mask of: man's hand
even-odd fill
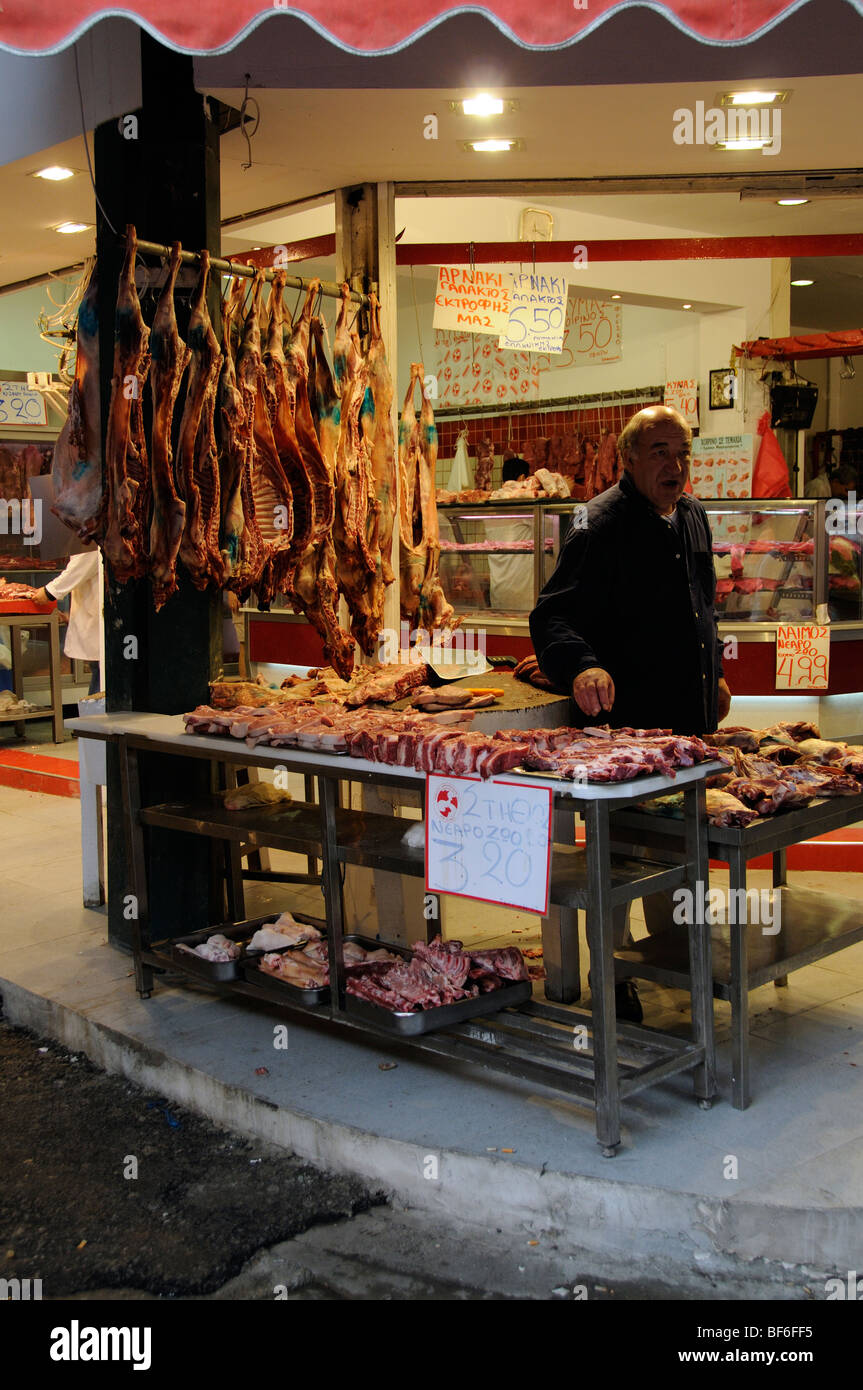
[[[44,604],[54,601],[44,587],[34,590],[32,601],[39,604]]]
[[[717,722],[721,723],[728,714],[731,706],[732,696],[727,683],[724,678],[720,678],[717,689]]]
[[[582,712],[592,717],[598,715],[600,710],[611,711],[615,696],[614,684],[609,673],[602,668],[589,668],[580,673],[573,682],[573,697]]]

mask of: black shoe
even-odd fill
[[[635,982],[631,979],[617,981],[615,988],[615,1008],[617,1018],[623,1021],[638,1023],[643,1022],[643,1010]],[[588,973],[588,986],[592,989],[590,973]]]

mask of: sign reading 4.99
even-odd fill
[[[792,625],[780,624],[777,629],[776,648],[776,689],[827,689],[829,684],[829,662],[830,640],[828,627],[799,624]]]
[[[551,789],[491,779],[487,781],[443,774],[427,775],[426,824],[426,888],[429,893],[444,893],[497,903],[544,915],[548,912],[552,797]]]

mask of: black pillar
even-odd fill
[[[219,135],[203,96],[194,90],[192,58],[173,53],[143,32],[141,36],[142,108],[98,127],[94,135],[99,288],[100,374],[104,441],[112,375],[115,304],[126,223],[134,223],[139,239],[168,244],[178,239],[185,249],[220,252]],[[158,614],[154,611],[149,579],[116,585],[106,567],[105,619],[107,712],[141,710],[167,714],[181,713],[208,699],[208,683],[221,661],[221,596],[214,591],[198,592],[178,564],[179,589]],[[151,930],[153,939],[182,934],[210,924],[209,858],[206,841],[151,830],[148,840]],[[108,750],[108,861],[109,939],[119,946],[131,944],[129,892],[118,761]],[[209,764],[182,764],[173,757],[142,756],[142,792],[145,803],[176,800],[209,791]],[[195,268],[182,268],[177,282],[176,309],[180,334],[185,338],[190,293],[197,275]],[[162,275],[154,263],[148,292],[139,288],[145,320],[151,324]],[[211,285],[211,313],[218,324],[218,278]],[[174,413],[175,436],[182,412],[183,386]]]

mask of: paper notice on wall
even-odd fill
[[[550,788],[528,786],[491,779],[486,781],[441,774],[427,775],[426,814],[426,885],[428,893],[447,893],[506,905],[543,915],[548,912],[552,798]]]
[[[830,627],[798,624],[792,625],[780,624],[777,629],[776,646],[776,689],[811,690],[826,690],[829,683]]]
[[[664,404],[679,411],[684,417],[693,429],[699,428],[698,407],[698,381],[694,378],[666,382],[664,394]]]
[[[701,437],[693,440],[690,476],[693,492],[699,498],[750,498],[753,466],[753,435]]]
[[[480,268],[440,266],[439,270],[433,321],[435,329],[455,329],[499,337],[505,333],[513,301],[514,276],[510,273]]]
[[[538,272],[513,275],[512,303],[505,332],[500,335],[499,348],[559,355],[563,348],[568,288],[566,277]]]
[[[490,337],[474,338],[470,333],[435,330],[433,373],[438,396],[433,397],[435,408],[496,404],[503,407],[517,400],[537,399],[539,394],[539,358],[529,353],[502,350]]]

